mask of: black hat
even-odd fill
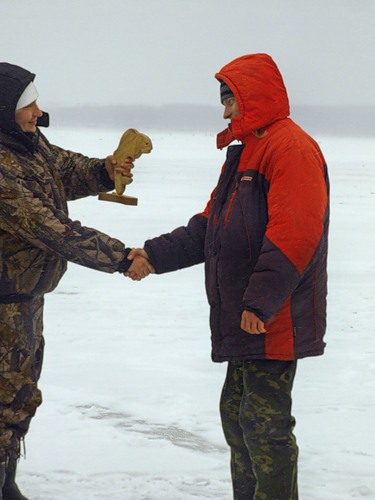
[[[220,98],[222,103],[224,103],[224,100],[230,98],[235,96],[229,87],[225,82],[221,81],[220,84]]]

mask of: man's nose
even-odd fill
[[[229,109],[226,106],[224,109],[223,118],[225,119],[229,119],[231,117],[231,113]]]
[[[42,116],[43,112],[40,110],[39,106],[35,103],[34,102],[33,109],[33,113],[34,115],[39,117]]]

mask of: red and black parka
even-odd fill
[[[272,58],[265,54],[253,54],[238,58],[222,68],[215,76],[230,87],[239,105],[239,115],[233,118],[228,128],[218,135],[218,147],[226,146],[236,139],[240,144],[228,146],[226,159],[218,182],[204,211],[192,217],[187,225],[146,242],[145,248],[158,274],[205,262],[206,294],[210,305],[210,320],[212,343],[212,360],[217,361],[252,359],[267,359],[288,360],[322,354],[325,346],[323,339],[326,328],[327,256],[329,213],[329,183],[325,161],[318,145],[311,137],[289,118],[289,103],[282,77]],[[241,316],[244,310],[252,311],[265,323],[266,333],[256,335],[247,333],[240,328]]]

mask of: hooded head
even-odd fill
[[[36,89],[33,82],[36,75],[18,66],[7,63],[0,63],[0,133],[10,135],[25,145],[32,150],[35,144],[35,139],[21,130],[15,120],[15,111],[35,101],[38,96]],[[41,121],[37,125],[48,126],[48,115],[44,114]]]
[[[225,82],[221,81],[220,84],[220,99],[222,104],[224,104],[224,101],[230,98],[235,96],[229,87]]]
[[[232,118],[230,128],[233,137],[238,140],[242,140],[254,131],[261,129],[278,120],[288,117],[290,112],[287,92],[281,75],[273,59],[268,54],[250,54],[238,58],[227,64],[215,75],[216,79],[225,84],[230,89],[237,101],[239,109],[239,115]]]

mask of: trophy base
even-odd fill
[[[128,196],[124,195],[119,195],[115,193],[109,193],[101,192],[103,193],[99,193],[99,200],[115,202],[134,206],[138,205],[138,199],[135,197]]]

